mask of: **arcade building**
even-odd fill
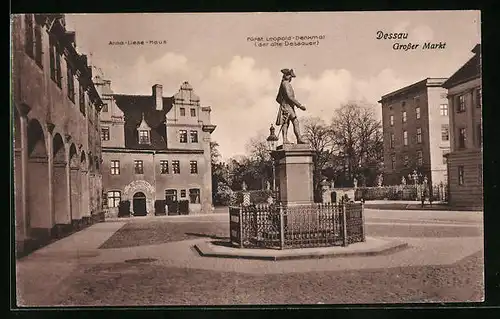
[[[211,134],[217,127],[210,122],[211,107],[200,105],[200,99],[195,93],[191,85],[187,82],[182,83],[177,93],[172,96],[164,96],[162,85],[154,84],[150,95],[114,94],[111,88],[111,81],[95,75],[94,80],[101,95],[104,105],[100,114],[100,127],[103,157],[103,192],[108,216],[113,217],[118,216],[120,203],[128,202],[130,206],[130,213],[135,216],[153,215],[163,213],[170,215],[207,213],[212,211],[212,193],[210,144]],[[182,202],[188,203],[186,211],[181,212],[173,204]],[[162,213],[162,206],[167,209]]]
[[[54,239],[70,233],[103,218],[100,164],[102,159],[99,129],[99,112],[102,106],[102,101],[92,81],[92,68],[88,65],[86,56],[77,52],[75,33],[66,29],[65,17],[61,14],[20,14],[12,16],[12,95],[11,99],[13,142],[13,163],[16,253],[18,257],[42,246]]]

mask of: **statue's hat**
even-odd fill
[[[291,75],[292,77],[296,77],[295,73],[294,73],[293,69],[282,69],[281,72],[285,75]]]

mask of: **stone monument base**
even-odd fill
[[[272,156],[276,162],[279,193],[279,200],[282,204],[287,206],[304,205],[312,204],[314,200],[313,197],[313,150],[309,144],[284,144],[277,147],[277,150],[272,152]]]

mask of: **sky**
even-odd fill
[[[296,97],[308,110],[297,110],[298,117],[319,117],[328,122],[337,108],[350,101],[359,101],[372,106],[377,117],[381,117],[381,108],[377,101],[383,95],[428,77],[449,77],[472,56],[471,49],[481,41],[479,11],[441,11],[371,12],[263,13],[196,13],[70,14],[66,15],[67,29],[76,31],[76,45],[79,52],[89,55],[89,61],[109,80],[115,93],[130,94],[150,94],[153,84],[162,84],[165,97],[177,93],[183,81],[188,81],[200,97],[202,106],[212,106],[211,120],[217,127],[211,138],[219,143],[219,149],[224,159],[244,154],[249,140],[257,135],[268,136],[270,124],[275,122],[278,108],[275,98],[281,79],[281,68],[293,68],[297,77],[292,82]],[[301,46],[284,46],[285,39],[279,41],[283,46],[271,46],[272,38],[310,36],[315,45]],[[407,39],[377,39],[377,31],[384,33],[407,33]],[[425,42],[446,43],[443,49],[421,50]],[[393,50],[394,43],[420,45],[415,50]],[[145,41],[144,45],[116,45],[109,42]],[[262,37],[263,41],[253,41],[252,38]],[[151,40],[162,44],[147,44]]]

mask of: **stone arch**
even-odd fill
[[[134,194],[141,192],[145,194],[146,200],[146,209],[148,214],[153,214],[154,212],[155,192],[155,188],[148,182],[144,180],[136,180],[125,186],[123,193],[122,200],[129,200],[132,205],[133,199]]]
[[[27,132],[28,138],[28,161],[27,174],[28,178],[27,185],[28,192],[27,215],[27,224],[31,236],[37,236],[39,230],[45,232],[53,227],[50,209],[50,199],[49,188],[46,184],[52,181],[49,178],[49,169],[47,145],[46,140],[47,136],[39,121],[35,119],[31,119],[28,124],[28,128]]]
[[[54,209],[55,223],[58,225],[66,225],[71,223],[70,203],[69,184],[69,179],[68,161],[66,157],[66,145],[61,134],[55,133],[53,136],[53,185]]]
[[[81,166],[80,173],[80,208],[79,217],[81,218],[86,217],[90,217],[90,213],[91,211],[90,207],[89,194],[89,166],[86,153],[82,150],[80,158],[80,168]]]
[[[69,163],[71,168],[79,168],[79,161],[77,149],[75,144],[73,143],[72,143],[69,148],[69,157],[68,155]]]
[[[72,221],[80,219],[80,206],[79,202],[80,198],[80,186],[81,182],[80,171],[80,156],[79,158],[76,144],[72,143],[69,148],[69,153],[70,179],[70,217]]]

